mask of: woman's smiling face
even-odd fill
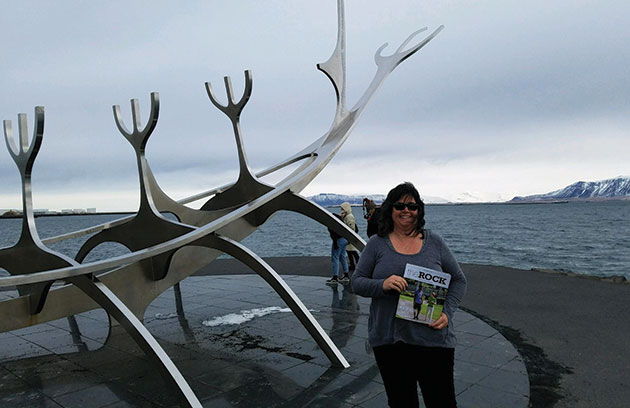
[[[402,232],[406,232],[414,228],[418,214],[418,210],[412,211],[406,207],[402,210],[398,210],[392,207],[392,218],[394,226],[394,230],[398,230]],[[410,195],[405,195],[395,202],[404,203],[416,203],[415,199]]]

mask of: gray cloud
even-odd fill
[[[223,75],[231,75],[236,94],[242,91],[243,69],[254,70],[254,92],[241,121],[251,165],[262,169],[300,149],[328,130],[334,111],[334,94],[326,77],[315,70],[315,64],[327,59],[334,46],[336,30],[335,1],[305,3],[251,0],[234,2],[194,1],[176,5],[165,2],[70,2],[5,4],[1,23],[0,116],[15,121],[17,112],[27,112],[31,122],[34,105],[46,106],[46,134],[35,168],[39,191],[78,191],[91,184],[106,189],[123,181],[132,189],[137,177],[132,149],[115,128],[110,106],[120,104],[126,121],[131,122],[129,98],[139,98],[145,119],[150,92],[159,91],[161,100],[160,120],[146,152],[158,177],[174,189],[180,176],[195,187],[230,177],[236,166],[235,145],[228,120],[209,103],[203,83],[210,80],[219,95],[224,96]],[[558,162],[557,144],[567,151],[580,152],[584,145],[596,150],[589,138],[598,136],[598,144],[620,152],[630,150],[630,143],[618,136],[627,131],[630,99],[628,28],[623,16],[630,15],[630,5],[621,1],[518,2],[489,0],[470,2],[454,0],[435,3],[395,0],[387,3],[346,3],[349,104],[358,99],[375,72],[373,53],[382,43],[389,42],[388,53],[418,27],[445,25],[446,29],[417,55],[404,62],[385,83],[331,168],[381,160],[408,160],[410,152],[435,167],[434,173],[450,191],[458,187],[456,166],[465,162],[480,180],[496,170],[490,157],[510,157],[525,170],[530,155],[549,158],[537,164],[541,168]],[[600,156],[583,157],[591,175],[574,170],[535,186],[522,183],[521,195],[542,191],[552,182],[555,189],[576,180],[630,173],[622,162],[613,167]],[[14,166],[7,154],[0,153],[0,194],[19,193]],[[369,192],[371,179],[379,177],[378,166],[356,178],[353,190]],[[328,168],[308,189],[333,191],[337,186]],[[493,193],[512,194],[509,180],[497,180],[493,186],[465,186],[472,189],[495,188]],[[504,171],[508,178],[519,172]]]

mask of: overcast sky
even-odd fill
[[[55,209],[95,207],[99,210],[135,210],[139,202],[137,172],[133,149],[116,129],[111,106],[120,104],[127,127],[131,126],[130,98],[138,98],[146,122],[150,92],[158,91],[161,102],[159,122],[147,146],[147,156],[162,188],[176,200],[233,181],[237,175],[237,155],[230,123],[208,100],[203,82],[211,81],[218,96],[224,100],[223,76],[230,75],[237,95],[242,92],[244,69],[253,70],[253,94],[240,120],[250,164],[258,171],[295,153],[326,132],[334,115],[336,98],[328,80],[314,65],[329,58],[336,42],[336,4],[334,0],[307,1],[168,1],[16,1],[4,3],[0,21],[0,119],[11,119],[15,129],[18,113],[27,112],[32,133],[34,106],[45,105],[46,117],[44,140],[33,170],[34,207]],[[390,42],[389,52],[419,27],[446,27],[429,45],[400,65],[384,83],[339,154],[302,193],[306,195],[328,192],[353,194],[384,193],[400,181],[413,181],[422,195],[453,200],[508,200],[514,196],[548,192],[580,180],[592,181],[630,174],[630,47],[629,2],[572,0],[544,1],[479,0],[446,0],[435,2],[417,0],[351,1],[346,4],[348,106],[353,106],[375,73],[373,54],[382,43]],[[21,208],[21,189],[17,170],[7,151],[0,153],[0,208]]]

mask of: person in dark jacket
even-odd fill
[[[364,198],[363,203],[363,209],[364,217],[367,221],[367,234],[368,238],[378,233],[378,220],[380,216],[380,207],[377,207],[373,200],[368,198]]]

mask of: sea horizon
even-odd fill
[[[630,196],[623,196],[619,197],[599,197],[577,198],[555,199],[529,200],[488,201],[472,201],[468,202],[462,201],[453,202],[449,201],[445,202],[424,202],[426,206],[446,206],[469,205],[520,205],[543,204],[589,203],[593,202],[630,201]],[[35,210],[34,217],[69,216],[111,215],[128,215],[135,214],[138,210],[107,210],[91,212],[60,212],[63,210],[45,210],[49,212],[38,212]],[[9,209],[1,209],[5,212],[0,214],[0,218],[23,218],[22,210],[11,208]],[[340,204],[322,205],[326,208],[335,208],[340,206]],[[361,203],[349,203],[353,207],[362,207]]]
[[[630,200],[595,202],[570,202],[554,205],[510,204],[506,203],[482,204],[426,205],[426,227],[442,236],[460,263],[503,266],[524,269],[554,270],[603,277],[618,275],[630,280],[630,252],[624,244],[630,234]],[[326,227],[297,213],[281,210],[253,233],[240,242],[262,257],[287,256],[330,256],[330,241]],[[120,213],[48,216],[36,217],[36,223],[41,240],[107,223],[136,213]],[[19,218],[0,218],[0,247],[13,245],[19,237],[23,220]],[[103,244],[90,253],[85,262],[89,262],[128,253],[125,247],[117,244]],[[52,243],[48,247],[73,258],[88,235]],[[352,207],[361,236],[366,240],[366,223],[360,207]],[[331,212],[337,212],[336,207],[329,207]]]

